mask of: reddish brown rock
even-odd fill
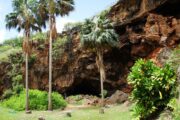
[[[179,6],[180,1],[176,0],[119,0],[116,5],[113,6],[108,16],[115,23],[115,29],[120,36],[118,48],[114,48],[110,50],[106,50],[104,53],[104,62],[106,70],[107,79],[104,83],[105,88],[111,94],[118,89],[122,90],[122,91],[127,93],[131,91],[131,87],[127,85],[127,76],[136,59],[141,58],[149,58],[154,60],[157,64],[161,64],[157,59],[159,55],[161,50],[168,47],[170,48],[175,47],[180,41],[180,31]],[[66,44],[63,46],[65,50],[61,57],[53,59],[53,91],[57,91],[64,94],[78,94],[82,93],[99,95],[100,91],[100,86],[99,73],[95,62],[95,58],[96,54],[92,52],[85,50],[80,47],[79,29],[72,29],[70,32],[66,31],[59,36],[67,35],[68,36],[72,36],[72,40],[70,44]],[[33,41],[32,44],[33,48],[32,53],[36,54],[36,58],[34,62],[30,64],[29,74],[30,88],[38,89],[43,90],[48,90],[48,42],[40,43],[37,41]],[[9,78],[7,74],[12,68],[12,63],[0,63],[0,79],[3,83],[0,83],[0,94],[2,94],[4,90],[12,87],[12,78]],[[24,76],[24,63],[22,66],[22,72]]]

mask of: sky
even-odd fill
[[[111,6],[117,2],[117,0],[74,0],[75,4],[75,10],[68,15],[70,16],[66,16],[62,18],[60,17],[58,17],[56,21],[57,25],[57,28],[58,32],[61,32],[63,28],[64,25],[69,22],[75,22],[82,21],[86,18],[92,17],[94,15],[99,13],[103,10]],[[11,4],[12,0],[0,0],[0,42],[1,44],[4,40],[17,37],[23,35],[23,33],[18,33],[15,29],[7,30],[5,26],[5,17],[8,13],[12,12],[12,8]]]

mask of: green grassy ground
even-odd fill
[[[38,120],[39,117],[42,116],[46,119],[44,120],[131,120],[131,115],[129,109],[124,105],[117,105],[119,106],[114,106],[105,109],[105,114],[99,114],[99,109],[97,108],[92,108],[94,107],[88,108],[75,108],[68,110],[63,111],[59,110],[53,111],[52,112],[46,111],[32,111],[32,114],[28,114],[28,115],[23,112],[17,112],[13,110],[1,107],[0,108],[0,120]],[[72,117],[67,117],[66,114],[69,111],[71,111],[72,115]]]

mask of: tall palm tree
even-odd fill
[[[52,91],[52,41],[56,39],[57,35],[56,24],[56,16],[63,16],[67,15],[72,11],[74,10],[74,0],[39,0],[39,11],[42,17],[45,21],[49,21],[49,26],[50,31],[49,38],[49,87],[48,104],[48,110],[52,110],[52,99],[51,95]],[[49,17],[49,20],[48,19]]]
[[[81,34],[81,42],[83,47],[91,50],[95,50],[96,54],[97,54],[96,59],[96,63],[100,73],[100,77],[101,95],[101,113],[104,113],[103,107],[104,105],[104,88],[103,83],[106,79],[105,66],[104,68],[103,57],[103,51],[108,48],[117,46],[118,42],[118,36],[114,30],[113,27],[112,23],[107,19],[103,16],[98,16],[100,17],[96,17],[92,20],[87,19],[82,27]]]
[[[29,44],[30,34],[32,31],[41,31],[40,26],[45,26],[45,23],[38,20],[39,17],[35,14],[37,11],[36,7],[37,3],[36,0],[13,0],[12,2],[13,12],[12,12],[7,15],[6,16],[6,28],[9,29],[14,28],[18,30],[18,32],[23,31],[24,33],[23,50],[25,54],[25,64],[26,68],[25,73],[25,80],[26,86],[25,84],[26,90],[26,113],[29,113],[29,95],[28,78],[28,59],[30,52],[30,48]]]

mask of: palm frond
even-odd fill
[[[68,13],[74,10],[74,0],[57,0],[57,6],[58,4],[57,9],[57,13],[61,15],[62,16],[70,14]]]
[[[103,19],[100,17],[98,17],[93,20],[85,20],[85,21],[82,27],[81,32],[81,42],[83,46],[89,48],[106,47],[115,47],[117,46],[119,41],[118,36],[113,28],[112,23],[107,19]]]

